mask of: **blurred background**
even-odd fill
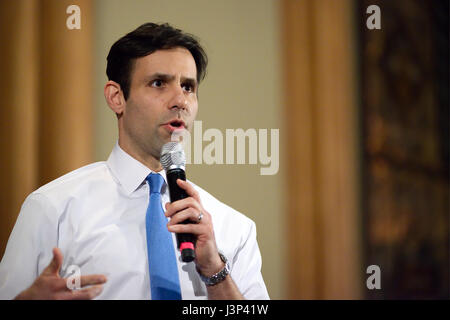
[[[63,174],[94,161],[106,160],[117,138],[116,118],[103,99],[103,87],[106,81],[106,57],[110,47],[116,40],[145,22],[167,22],[198,37],[206,50],[210,61],[207,75],[200,87],[198,120],[202,120],[203,128],[232,129],[280,129],[280,168],[276,175],[260,175],[260,165],[190,165],[187,169],[189,178],[225,203],[245,214],[256,222],[263,263],[262,271],[271,299],[392,299],[449,298],[449,4],[447,0],[230,0],[226,1],[98,0],[0,0],[0,151],[0,257],[3,252],[25,197],[40,186]],[[374,3],[380,7],[381,29],[368,30],[366,8]],[[80,6],[81,29],[68,30],[66,8],[73,4]],[[370,264],[380,266],[382,288],[369,290],[366,284]]]

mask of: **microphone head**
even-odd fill
[[[186,160],[184,150],[182,146],[179,142],[169,142],[164,144],[162,148],[160,160],[162,166],[166,171],[170,169],[178,168],[185,169]]]

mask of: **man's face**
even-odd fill
[[[176,48],[167,50],[159,50],[149,55],[136,60],[131,75],[129,96],[121,118],[123,134],[128,146],[140,153],[153,156],[154,158],[159,159],[161,149],[164,144],[171,141],[172,132],[186,129],[190,129],[196,116],[198,108],[197,93],[198,85],[196,79],[197,73],[195,61],[190,52],[184,48]]]

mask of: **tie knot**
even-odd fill
[[[148,181],[150,188],[150,193],[160,193],[163,185],[164,181],[163,177],[159,174],[155,173],[150,173],[146,178],[147,182]]]

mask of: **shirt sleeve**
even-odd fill
[[[231,276],[238,287],[242,295],[249,300],[265,300],[270,299],[261,272],[262,260],[256,237],[256,227],[255,222],[251,221],[249,233],[245,241],[234,257],[231,269]]]
[[[52,259],[52,249],[57,246],[57,226],[56,211],[49,201],[44,195],[36,193],[32,193],[27,198],[23,204],[14,227],[9,238],[4,255],[0,263],[0,299],[13,299],[21,292],[29,287]]]

